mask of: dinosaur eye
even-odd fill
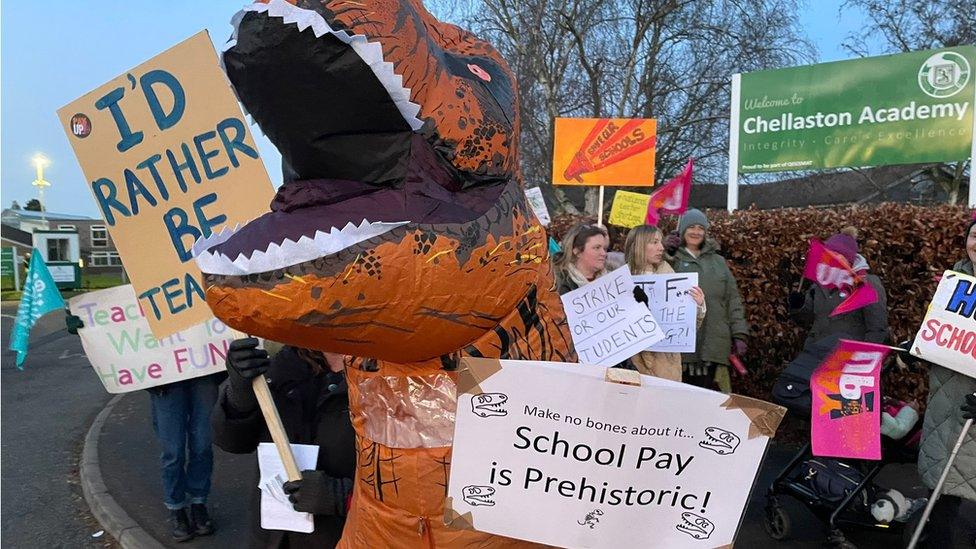
[[[470,71],[473,74],[486,82],[491,82],[491,75],[481,67],[475,64],[467,64],[467,67]]]

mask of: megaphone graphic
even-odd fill
[[[630,119],[621,125],[611,119],[600,119],[589,132],[563,173],[565,180],[574,179],[583,183],[582,174],[593,172],[624,160],[654,147],[656,142],[656,135],[648,135],[641,126],[647,120],[639,119]]]

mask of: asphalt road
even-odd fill
[[[105,534],[96,539],[91,535],[102,529],[90,514],[78,480],[78,462],[84,437],[92,421],[110,397],[93,373],[77,338],[64,331],[64,316],[56,312],[43,317],[32,331],[31,348],[22,372],[15,368],[15,353],[7,350],[17,305],[2,304],[2,354],[0,358],[0,399],[2,403],[0,470],[0,544],[5,548],[60,548],[115,547],[116,543]]]

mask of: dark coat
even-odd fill
[[[267,375],[272,395],[291,443],[316,444],[320,447],[316,469],[324,472],[331,477],[353,479],[355,472],[355,435],[349,416],[348,393],[344,376],[327,372],[314,377],[310,368],[297,354],[293,348],[285,346],[273,359]],[[272,442],[259,408],[241,415],[228,405],[228,382],[221,386],[217,404],[211,417],[215,444],[226,451],[241,454],[254,452],[260,442]],[[325,548],[335,547],[342,534],[345,516],[314,515],[314,531],[308,534],[260,529],[260,491],[255,477],[251,507],[252,547]],[[349,494],[328,494],[335,498],[346,498]]]
[[[747,340],[749,331],[741,299],[735,279],[728,267],[725,258],[719,254],[718,244],[713,240],[707,239],[699,256],[695,257],[683,247],[678,250],[673,258],[667,258],[676,273],[697,273],[699,280],[698,284],[705,296],[706,314],[697,334],[696,351],[689,353],[682,353],[682,363],[692,363],[702,361],[728,365],[733,338]]]
[[[793,319],[802,325],[811,327],[804,345],[810,345],[829,336],[839,336],[845,339],[874,343],[885,343],[889,337],[889,330],[887,316],[886,294],[880,279],[876,275],[868,274],[865,279],[876,289],[879,299],[875,303],[847,313],[831,317],[830,313],[850,294],[836,289],[827,289],[815,283],[804,295],[804,303],[800,308],[791,310],[790,314]]]

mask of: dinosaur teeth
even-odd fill
[[[286,238],[280,243],[270,243],[265,250],[255,250],[248,256],[242,253],[233,259],[212,249],[216,246],[226,241],[237,232],[237,228],[216,233],[207,238],[198,240],[192,248],[194,257],[201,271],[208,274],[227,275],[244,275],[272,271],[334,254],[356,244],[383,234],[409,222],[370,222],[364,219],[359,225],[349,222],[343,228],[331,227],[328,231],[318,230],[313,237],[304,235],[296,241]]]
[[[300,8],[284,0],[270,0],[268,3],[256,2],[247,6],[231,19],[233,29],[231,37],[225,47],[225,51],[236,45],[239,25],[245,13],[250,12],[264,13],[271,17],[281,18],[284,24],[294,24],[299,32],[311,28],[317,38],[329,33],[350,46],[375,75],[385,89],[407,123],[415,131],[423,127],[423,121],[419,118],[420,106],[410,100],[410,89],[403,86],[403,77],[395,73],[393,63],[384,61],[382,46],[379,42],[370,42],[365,35],[353,35],[346,31],[333,29],[327,21],[318,13],[311,10]]]

